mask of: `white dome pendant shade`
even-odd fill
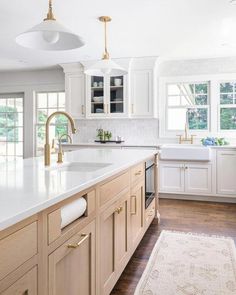
[[[119,76],[126,75],[127,71],[110,59],[109,54],[107,48],[107,28],[106,24],[112,20],[109,16],[102,16],[98,18],[100,19],[99,20],[104,23],[105,29],[105,51],[103,55],[103,58],[90,67],[86,70],[85,69],[85,74],[92,76]]]
[[[27,48],[53,51],[68,50],[74,49],[82,47],[84,43],[81,37],[73,33],[62,25],[56,21],[52,11],[52,0],[49,0],[49,10],[46,19],[41,23],[35,26],[29,30],[23,33],[16,37],[16,42],[20,45]]]

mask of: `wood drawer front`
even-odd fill
[[[35,266],[34,268],[29,271],[22,277],[18,280],[12,285],[7,289],[0,294],[3,295],[36,295],[38,294],[37,289],[37,267]]]
[[[155,199],[154,199],[146,210],[145,213],[145,224],[146,228],[149,227],[149,226],[153,220],[155,216]]]
[[[145,169],[145,164],[143,163],[141,163],[137,165],[131,169],[131,182],[134,183],[142,177],[144,177]]]
[[[77,196],[72,196],[73,200],[67,202],[63,202],[63,203],[60,208],[59,208],[48,214],[48,244],[50,244],[60,237],[61,235],[65,233],[73,227],[80,223],[81,221],[86,219],[86,217],[90,217],[94,212],[95,214],[96,206],[96,195],[95,190],[92,191],[84,195],[77,198],[75,197]],[[65,228],[61,229],[61,207],[70,203],[81,197],[83,197],[86,199],[87,203],[87,208],[84,214],[79,218],[75,220],[70,224],[65,227]]]
[[[37,222],[34,222],[4,238],[0,242],[0,281],[7,275],[17,268],[25,262],[32,257],[37,254]]]
[[[129,172],[127,172],[123,174],[108,182],[104,184],[100,187],[100,206],[104,205],[105,203],[115,197],[126,188],[129,186]]]

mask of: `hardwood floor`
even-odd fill
[[[160,202],[160,207],[161,221],[159,225],[156,220],[154,220],[134,254],[116,285],[111,293],[113,295],[132,295],[148,261],[149,257],[156,242],[162,230],[170,230],[201,233],[212,235],[220,235],[232,237],[236,244],[236,204],[230,204],[214,203],[191,201],[172,200],[162,199]]]

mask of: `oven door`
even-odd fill
[[[145,173],[145,208],[147,208],[155,197],[155,162],[153,161],[148,161],[146,162]]]

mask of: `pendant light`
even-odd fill
[[[29,30],[17,36],[16,41],[21,46],[33,49],[50,50],[55,51],[76,49],[84,45],[84,43],[80,36],[76,35],[59,23],[55,19],[52,9],[52,0],[49,0],[49,9],[46,18],[39,24],[35,26]]]
[[[85,69],[85,74],[92,76],[106,76],[104,75],[111,76],[121,76],[127,74],[127,71],[111,60],[107,49],[107,23],[111,21],[111,18],[108,16],[101,16],[98,20],[104,23],[105,41],[105,50],[103,56],[101,60],[97,62],[86,70]]]

